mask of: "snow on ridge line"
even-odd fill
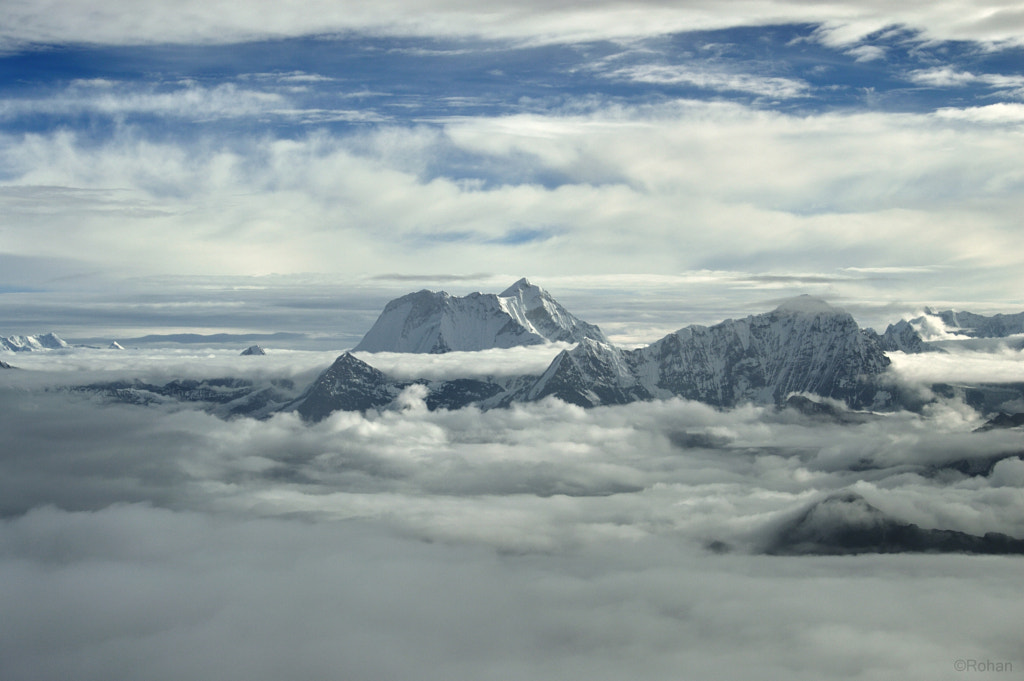
[[[585,338],[608,342],[599,328],[573,316],[544,290],[523,278],[499,294],[472,293],[461,297],[446,293],[423,290],[390,301],[373,326],[353,350],[364,352],[404,352],[439,354],[454,351],[474,351],[558,342],[576,343]]]
[[[57,350],[70,348],[69,344],[54,333],[50,332],[45,334],[25,336],[11,336],[0,339],[0,347],[11,352],[29,352],[47,350]]]

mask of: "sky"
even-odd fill
[[[0,11],[0,304],[9,334],[56,330],[70,336],[119,335],[178,329],[314,332],[356,340],[386,300],[418,288],[498,292],[523,275],[549,289],[571,309],[624,341],[648,342],[682,325],[759,312],[782,296],[811,292],[852,310],[865,325],[882,326],[930,305],[992,313],[1020,311],[1023,174],[1019,162],[1024,106],[1024,11],[1014,2],[774,2],[304,2],[153,2],[145,4],[54,2],[4,2]]]
[[[988,416],[930,386],[1024,380],[1021,339],[945,344],[946,353],[894,354],[886,380],[925,403],[921,409],[835,420],[751,405],[724,410],[676,399],[585,410],[553,399],[492,410],[428,411],[416,386],[385,408],[302,423],[294,413],[222,420],[191,404],[124,405],[79,387],[93,382],[238,377],[298,393],[345,348],[356,345],[389,299],[420,288],[499,292],[524,275],[619,344],[644,344],[686,325],[762,313],[793,294],[817,294],[875,328],[933,307],[991,313],[1023,310],[1024,7],[1013,1],[600,0],[154,1],[7,0],[0,2],[0,336],[53,332],[89,347],[5,356],[18,370],[0,370],[0,675],[12,681],[424,679],[449,681],[754,679],[965,680],[986,664],[1024,671],[1020,556],[939,555],[765,556],[786,528],[822,501],[853,493],[893,522],[980,536],[992,531],[1024,539],[1024,445],[1019,428],[978,431]],[[431,356],[382,353],[362,357],[396,378],[537,375],[562,345]],[[241,338],[277,333],[264,357],[240,357]],[[237,333],[230,342],[172,343],[165,334]],[[836,523],[858,526],[860,506],[838,506]]]

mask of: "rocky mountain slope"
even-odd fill
[[[504,402],[539,399],[548,395],[583,406],[626,403],[636,400],[681,397],[724,407],[745,403],[779,404],[791,393],[809,393],[840,400],[855,408],[888,406],[893,396],[877,380],[889,364],[875,333],[860,329],[852,316],[817,299],[802,297],[788,301],[772,312],[713,325],[686,327],[646,347],[630,351],[588,340],[556,357],[546,372],[533,384],[505,398]]]

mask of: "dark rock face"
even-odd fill
[[[164,384],[153,384],[138,380],[90,384],[74,387],[72,391],[93,393],[117,402],[142,406],[177,402],[196,403],[211,413],[221,417],[240,416],[262,417],[268,415],[288,402],[294,394],[294,384],[287,380],[276,380],[264,385],[258,385],[247,379],[229,378],[216,378],[203,380],[185,379],[174,380]]]
[[[976,430],[976,432],[982,432],[997,429],[1001,429],[1016,428],[1024,426],[1024,413],[1015,413],[1011,414],[1003,413],[999,413]]]
[[[456,409],[492,398],[504,391],[503,386],[493,382],[470,379],[458,379],[446,381],[401,381],[392,379],[349,353],[345,353],[323,372],[301,396],[282,409],[287,411],[294,410],[305,420],[314,422],[322,420],[335,411],[363,411],[387,406],[407,388],[414,385],[423,385],[427,391],[424,400],[428,409]]]
[[[910,354],[922,353],[926,350],[923,339],[914,327],[905,320],[901,320],[895,324],[890,324],[879,338],[879,344],[884,352],[898,351]]]
[[[349,353],[345,353],[336,359],[334,363],[319,376],[301,396],[285,409],[297,411],[304,420],[319,421],[335,411],[360,411],[383,406],[391,402],[409,383],[393,382],[384,374]]]
[[[929,387],[935,395],[951,399],[958,399],[974,409],[984,414],[996,414],[1012,407],[1014,403],[1024,399],[1024,383],[1017,383],[958,385],[945,383],[933,384]]]
[[[516,401],[534,401],[553,396],[565,402],[585,407],[591,407],[603,404],[624,404],[640,400],[648,400],[654,397],[633,375],[635,367],[630,354],[612,346],[591,341],[584,341],[571,351],[564,351],[559,354],[541,377],[517,392],[507,396],[504,405]]]
[[[861,424],[869,422],[878,416],[868,413],[851,411],[839,408],[828,403],[813,400],[803,395],[791,395],[782,406],[786,409],[791,409],[816,421],[829,422],[847,425]]]
[[[478,403],[493,397],[502,392],[503,388],[499,385],[491,382],[469,379],[455,379],[450,381],[443,381],[429,384],[429,392],[425,400],[428,409],[432,410],[441,409],[455,410],[473,403]]]
[[[262,356],[267,355],[265,351],[260,345],[256,344],[249,347],[244,350],[239,354],[242,356]]]
[[[915,524],[899,522],[868,503],[862,496],[846,490],[815,503],[779,530],[768,545],[766,553],[774,555],[842,555],[868,553],[932,552],[988,554],[1024,554],[1024,541],[999,533],[989,533],[979,536],[951,530],[924,529]]]

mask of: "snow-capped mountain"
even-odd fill
[[[4,338],[0,338],[0,349],[16,352],[68,349],[71,346],[59,337],[54,332],[35,336],[11,336]]]
[[[353,351],[380,352],[442,353],[452,351],[473,351],[561,341],[575,343],[587,338],[603,342],[607,340],[598,327],[578,319],[553,299],[547,292],[523,278],[499,294],[473,293],[463,297],[453,296],[443,291],[438,292],[423,290],[400,297],[388,303],[379,318]]]
[[[727,408],[748,402],[780,405],[793,393],[805,393],[838,399],[853,408],[892,406],[893,396],[878,380],[889,364],[875,332],[860,329],[851,315],[816,299],[802,297],[786,302],[774,311],[708,327],[690,325],[642,349],[626,350],[585,337],[575,348],[560,352],[541,376],[520,376],[497,381],[396,381],[348,353],[338,358],[291,407],[308,420],[318,420],[335,410],[362,410],[387,405],[404,389],[417,383],[426,387],[425,401],[429,408],[457,408],[475,403],[484,408],[503,407],[518,402],[536,401],[550,396],[585,407],[681,397]]]
[[[713,326],[688,326],[645,347],[629,351],[585,336],[574,348],[559,353],[542,375],[522,375],[493,380],[460,379],[439,381],[394,379],[346,351],[297,397],[287,402],[279,392],[262,396],[252,382],[228,379],[200,384],[179,381],[163,386],[136,385],[86,386],[120,400],[145,402],[165,398],[223,404],[225,413],[264,416],[276,411],[295,411],[306,421],[320,421],[337,410],[360,411],[388,406],[407,389],[415,388],[409,400],[422,399],[428,409],[457,409],[474,403],[485,410],[552,397],[585,407],[680,397],[720,407],[731,407],[746,403],[783,406],[794,393],[834,398],[853,409],[894,407],[897,399],[880,377],[889,364],[876,333],[859,327],[851,315],[818,299],[801,297],[789,300],[771,312],[723,322]],[[526,298],[534,287],[522,281],[516,287]]]
[[[260,345],[256,344],[247,348],[240,353],[241,356],[262,356],[266,355],[266,352]]]
[[[804,296],[788,301],[772,312],[724,322],[710,327],[690,325],[644,348],[628,351],[605,344],[585,341],[572,350],[563,351],[536,382],[503,399],[504,404],[519,400],[529,401],[551,395],[584,407],[676,396],[724,407],[750,402],[761,404],[780,404],[792,393],[810,393],[843,401],[853,408],[885,405],[892,397],[876,380],[890,363],[873,332],[860,329],[851,315],[820,300]]]
[[[920,353],[926,350],[922,337],[912,323],[905,320],[901,320],[894,324],[890,324],[879,338],[879,342],[882,349],[887,352],[896,351],[907,353]]]
[[[925,308],[926,315],[940,318],[948,331],[960,335],[977,338],[995,338],[1024,333],[1024,312],[1012,314],[998,314],[989,316],[963,311],[959,312],[951,310],[935,311]],[[923,322],[924,318],[911,319],[911,324]]]

